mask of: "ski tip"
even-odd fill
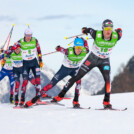
[[[102,108],[98,109],[94,109],[97,110],[105,110],[118,111],[124,111],[128,109],[126,108],[122,109],[110,108]]]
[[[124,111],[128,109],[129,108],[125,108],[121,111]]]
[[[15,24],[12,25],[15,26]]]

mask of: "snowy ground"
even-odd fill
[[[87,109],[76,110],[72,109],[68,109],[66,108],[72,106],[72,100],[64,100],[60,102],[66,105],[66,106],[49,105],[45,105],[35,106],[31,108],[27,109],[12,109],[13,105],[7,104],[0,104],[0,134],[134,134],[134,93],[127,93],[125,94],[117,94],[111,95],[111,102],[115,108],[122,108],[126,107],[129,109],[126,111],[98,111],[93,109],[96,108],[101,108],[102,104],[103,96],[81,96],[80,98],[80,102],[82,107],[91,107],[93,108],[89,110]]]

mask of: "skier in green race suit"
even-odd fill
[[[32,37],[32,33],[33,34],[31,29],[29,28],[27,28],[24,33],[24,38],[22,38],[13,46],[19,45],[21,49],[23,61],[23,81],[21,91],[22,92],[21,96],[21,100],[20,105],[22,105],[22,107],[25,102],[25,97],[26,89],[28,82],[29,75],[30,69],[34,75],[35,79],[36,87],[36,91],[38,88],[38,92],[37,94],[41,92],[39,92],[41,87],[40,82],[40,68],[44,67],[43,66],[41,51],[39,42],[38,41],[35,37]],[[39,64],[38,62],[39,59]]]
[[[0,60],[2,60],[2,68],[0,72],[0,82],[6,75],[9,79],[10,85],[10,103],[14,103],[13,97],[14,93],[14,84],[13,69],[11,59],[11,57],[10,56],[5,53],[7,52],[5,52],[1,55],[0,56]]]
[[[19,45],[16,45],[11,48],[14,50],[11,54],[10,56],[11,58],[13,69],[13,74],[15,82],[15,105],[17,106],[19,103],[19,94],[20,80],[20,75],[22,75],[23,71],[23,62],[22,53]],[[35,86],[36,89],[36,87],[35,78],[34,78],[32,73],[30,73],[28,79],[31,83],[31,84]],[[36,94],[38,93],[38,89],[37,87]]]
[[[74,77],[78,71],[80,64],[81,63],[83,59],[89,51],[89,50],[88,46],[87,41],[82,38],[76,38],[74,41],[74,47],[70,47],[66,49],[62,48],[64,47],[57,46],[56,49],[58,52],[62,52],[65,56],[64,57],[63,63],[60,69],[59,70],[54,76],[50,82],[51,83],[49,83],[43,88],[42,88],[41,92],[41,96],[44,97],[48,96],[47,95],[46,92],[56,85],[58,82],[67,76],[69,76]],[[81,88],[81,79],[77,81],[76,80],[75,96],[74,94],[73,105],[75,107],[79,107],[80,105],[78,100],[79,96],[79,91]],[[29,106],[35,103],[37,101],[30,101],[26,104]],[[36,96],[33,100],[37,100],[35,98],[39,98],[37,97]]]

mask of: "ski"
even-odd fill
[[[13,109],[22,109],[26,107],[23,106],[14,106]]]
[[[33,107],[27,107],[21,106],[17,105],[19,106],[14,106],[13,109],[28,109]]]
[[[41,97],[42,100],[50,99],[54,98],[51,96],[47,96],[49,97]],[[69,97],[65,97],[62,99],[66,99],[67,100],[72,98]]]
[[[70,99],[72,98],[67,97],[62,98],[65,99]]]
[[[110,108],[102,108],[98,109],[94,109],[97,110],[105,110],[118,111],[126,111],[128,109],[126,108],[122,109]]]
[[[41,97],[41,99],[52,99],[54,97],[50,96],[46,96],[48,97]]]
[[[40,102],[36,102],[37,105],[55,105],[64,106],[66,105],[56,102],[46,101],[42,101]]]
[[[86,108],[80,107],[66,107],[69,109],[91,109],[91,107]]]

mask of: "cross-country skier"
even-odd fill
[[[2,68],[0,72],[0,81],[6,76],[8,76],[10,84],[10,103],[14,103],[13,97],[14,93],[13,89],[14,91],[14,84],[13,69],[11,59],[11,57],[4,52],[4,53],[0,55],[0,60],[2,60]],[[3,51],[2,49],[1,51]]]
[[[63,59],[63,63],[61,67],[57,73],[56,73],[52,79],[49,84],[48,84],[43,88],[42,88],[41,92],[41,96],[44,97],[46,97],[47,94],[45,93],[53,87],[61,80],[67,76],[69,76],[74,77],[78,71],[80,63],[81,63],[83,59],[89,51],[89,50],[88,46],[87,41],[82,38],[76,38],[74,41],[74,47],[70,47],[67,49],[62,48],[64,47],[57,46],[56,49],[58,52],[62,52],[65,56],[64,61]],[[76,80],[75,96],[74,94],[73,105],[75,107],[80,107],[80,105],[78,99],[79,95],[79,91],[81,87],[81,79],[77,81]],[[34,103],[36,102],[30,101],[25,105],[29,106],[33,104]],[[35,100],[34,98],[33,100]]]
[[[62,91],[60,92],[58,96],[54,97],[52,101],[57,102],[57,101],[61,101],[66,93],[72,86],[75,82],[79,80],[93,68],[96,67],[98,67],[103,76],[105,83],[105,94],[103,102],[104,108],[112,108],[112,106],[110,103],[110,94],[111,90],[110,77],[110,70],[111,70],[109,58],[110,58],[110,55],[118,40],[121,38],[122,34],[122,30],[121,28],[117,28],[114,32],[113,29],[113,23],[111,20],[107,19],[102,23],[102,30],[95,30],[91,28],[85,28],[87,27],[82,28],[82,33],[86,34],[90,33],[90,34],[94,40],[94,41],[91,53],[90,54],[80,68],[77,74],[77,75],[70,79],[64,87]]]
[[[23,105],[25,101],[25,99],[26,87],[28,83],[28,79],[30,70],[32,70],[33,73],[35,78],[36,88],[37,90],[38,88],[38,94],[40,90],[41,85],[40,87],[40,66],[42,69],[43,65],[41,53],[40,46],[37,39],[34,37],[32,37],[32,32],[30,28],[27,28],[24,33],[24,38],[20,39],[16,44],[17,45],[19,45],[21,49],[22,53],[23,63],[23,82],[21,91],[22,91],[21,97],[21,101],[20,105]],[[39,59],[39,64],[38,62]],[[38,61],[37,59],[38,57]]]
[[[20,45],[16,45],[11,48],[14,50],[12,54],[11,52],[11,57],[10,55],[11,59],[13,68],[13,72],[15,83],[15,105],[17,106],[19,102],[19,94],[20,80],[20,76],[23,72],[23,62],[22,53],[20,47]],[[32,73],[30,73],[28,79],[35,87],[36,89],[35,82],[35,78],[34,78]],[[38,94],[38,88],[36,91],[36,94]]]

